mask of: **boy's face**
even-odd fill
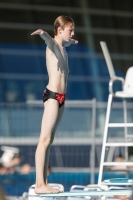
[[[71,23],[66,26],[65,27],[65,28],[60,30],[61,37],[63,41],[69,42],[69,41],[74,35],[74,24]]]

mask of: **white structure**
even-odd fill
[[[126,75],[125,80],[121,77],[116,76],[115,73],[111,59],[109,53],[106,43],[102,41],[100,43],[106,62],[110,76],[109,89],[110,94],[109,95],[108,100],[106,117],[104,133],[103,140],[102,150],[100,166],[99,175],[98,184],[101,184],[102,180],[103,168],[105,166],[112,166],[121,165],[132,166],[133,164],[133,162],[107,162],[104,161],[105,157],[105,153],[106,147],[116,147],[121,146],[125,147],[125,157],[126,161],[128,161],[128,156],[127,147],[129,146],[133,146],[133,143],[131,143],[127,142],[128,134],[128,127],[133,127],[133,123],[127,123],[127,118],[126,99],[129,98],[133,98],[133,67],[130,67],[127,72]],[[123,101],[124,121],[124,123],[109,123],[111,111],[111,108],[113,101],[114,98],[121,98]],[[112,128],[110,127],[123,127],[124,129],[125,136],[125,140],[122,144],[121,142],[117,143],[111,143],[107,142],[108,134],[108,128]],[[113,85],[115,81],[120,81],[122,84],[123,90],[121,91],[116,91],[114,94],[113,89]]]

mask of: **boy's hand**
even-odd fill
[[[43,34],[45,32],[41,29],[39,29],[37,30],[30,34],[32,35]]]
[[[78,42],[79,41],[75,40],[75,44],[78,44]]]
[[[71,39],[71,43],[74,44],[78,44],[78,41],[73,39]]]
[[[78,44],[78,41],[73,39],[70,39],[69,42],[65,42],[64,45],[66,47],[68,47],[72,44]]]

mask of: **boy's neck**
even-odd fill
[[[63,41],[57,36],[55,36],[54,39],[59,46],[62,47],[63,47]]]

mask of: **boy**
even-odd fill
[[[74,36],[74,21],[70,17],[66,16],[59,16],[54,23],[54,39],[46,32],[41,29],[35,31],[30,35],[35,35],[39,34],[45,42],[47,46],[46,51],[46,63],[49,80],[48,84],[45,89],[43,95],[43,99],[45,110],[42,119],[41,131],[39,141],[37,146],[35,159],[36,165],[36,176],[35,193],[39,194],[44,193],[56,193],[63,192],[49,186],[47,182],[47,173],[50,148],[54,138],[55,132],[61,120],[64,110],[64,105],[66,96],[67,84],[67,80],[69,71],[67,54],[65,48],[67,46],[73,44],[77,44],[78,42],[71,38]]]

